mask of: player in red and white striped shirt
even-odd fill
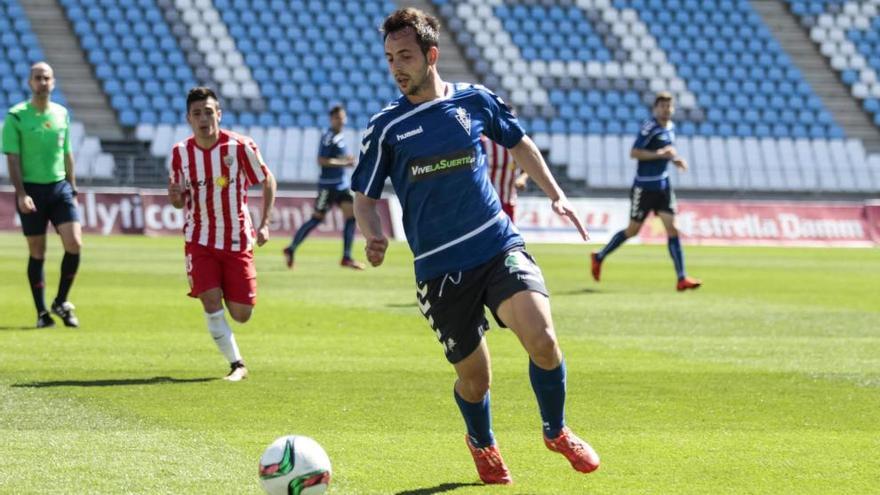
[[[175,207],[185,209],[185,249],[187,274],[191,289],[189,295],[200,299],[204,308],[209,330],[220,350],[230,362],[231,371],[225,379],[238,382],[247,376],[247,371],[224,313],[223,300],[233,319],[241,323],[248,321],[256,301],[256,272],[253,259],[253,244],[261,246],[269,239],[268,225],[276,189],[276,182],[263,160],[253,139],[219,128],[222,111],[215,93],[210,88],[199,87],[191,89],[187,97],[187,120],[194,134],[173,147],[170,157],[169,199]],[[255,231],[248,209],[247,200],[248,186],[261,183],[263,201],[260,227]]]
[[[503,211],[507,213],[511,220],[515,220],[515,210],[517,191],[524,189],[529,175],[518,168],[512,156],[506,148],[481,134],[481,140],[487,159],[489,178],[495,189],[501,202]]]

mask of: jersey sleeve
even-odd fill
[[[2,137],[2,152],[4,153],[21,155],[21,136],[18,124],[18,117],[10,112],[5,116]]]
[[[183,184],[184,178],[182,167],[181,146],[174,146],[171,151],[168,158],[167,168],[169,172],[169,180],[174,183]]]
[[[657,128],[652,121],[648,120],[643,123],[632,147],[632,149],[648,149],[649,144],[657,133]]]
[[[477,90],[481,96],[484,108],[488,116],[485,123],[484,134],[492,140],[509,149],[515,147],[522,139],[525,134],[525,132],[518,120],[509,107],[502,99],[487,89],[479,86]]]
[[[352,189],[374,199],[379,199],[386,179],[389,173],[391,158],[391,151],[382,141],[383,128],[380,128],[378,123],[374,123],[363,133],[358,164],[352,175]]]
[[[252,141],[249,141],[240,147],[244,156],[240,156],[240,166],[247,180],[248,185],[258,184],[264,181],[268,175],[268,168],[264,161],[256,143]]]

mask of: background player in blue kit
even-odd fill
[[[638,136],[631,151],[631,158],[638,160],[638,168],[631,192],[630,222],[626,229],[617,232],[602,250],[591,254],[591,272],[594,280],[600,281],[602,263],[607,256],[630,238],[637,235],[648,213],[652,211],[659,216],[667,232],[669,253],[673,260],[677,276],[677,291],[700,288],[701,281],[685,275],[684,258],[678,233],[675,223],[675,212],[676,202],[674,193],[671,188],[667,167],[670,160],[682,171],[686,171],[688,167],[686,160],[678,155],[674,145],[674,125],[671,119],[675,110],[673,96],[667,92],[657,93],[653,106],[654,117],[643,122]]]
[[[544,443],[549,449],[563,454],[577,471],[590,472],[598,468],[599,458],[593,449],[564,425],[566,378],[565,364],[553,327],[548,296],[540,269],[524,248],[524,241],[508,216],[503,211],[486,173],[486,158],[479,140],[482,133],[510,150],[516,161],[550,198],[553,211],[570,219],[586,240],[586,233],[532,140],[528,138],[506,104],[483,86],[442,81],[437,71],[439,25],[436,19],[414,8],[397,10],[384,21],[385,51],[389,69],[403,95],[372,117],[363,136],[360,159],[352,179],[358,223],[367,240],[366,253],[372,266],[381,266],[388,245],[376,207],[386,178],[390,178],[403,209],[404,230],[414,256],[418,303],[459,376],[454,386],[454,398],[464,418],[467,430],[466,441],[484,483],[511,483],[511,476],[498,450],[491,427],[489,387],[491,380],[490,358],[483,334],[489,328],[483,308],[487,305],[498,323],[511,329],[529,354],[529,373],[543,422]]]
[[[313,229],[323,221],[327,213],[334,204],[339,206],[342,211],[345,223],[343,231],[344,251],[339,265],[361,271],[365,266],[351,257],[351,250],[355,227],[355,222],[352,203],[353,199],[350,189],[350,181],[345,169],[354,165],[354,156],[347,153],[343,131],[347,118],[345,110],[340,104],[329,110],[330,127],[321,137],[318,160],[321,170],[318,187],[319,192],[315,204],[315,210],[311,218],[298,229],[289,245],[283,251],[288,268],[293,268],[295,251]]]

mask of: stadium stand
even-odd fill
[[[848,138],[748,1],[652,0],[436,0],[432,1],[481,82],[514,103],[528,131],[556,164],[587,188],[618,189],[630,186],[632,167],[629,150],[641,120],[649,117],[653,93],[670,89],[677,97],[678,148],[693,164],[692,172],[675,177],[678,188],[691,190],[866,193],[880,190],[880,156],[867,154],[861,141]],[[135,138],[150,143],[150,154],[163,160],[172,144],[190,133],[182,117],[185,93],[196,82],[215,85],[224,100],[224,125],[254,137],[281,182],[300,183],[315,181],[318,171],[313,160],[330,105],[343,102],[350,116],[349,146],[357,149],[358,129],[365,129],[369,116],[398,94],[388,75],[377,28],[385,14],[397,7],[391,0],[59,0],[122,125],[132,130]],[[880,25],[876,1],[786,0],[836,70],[880,127],[880,87],[875,76],[880,68]],[[13,9],[0,20],[1,62],[17,75],[32,56],[21,47],[39,46],[35,40],[19,39],[30,33],[13,0],[0,0],[3,9]],[[18,74],[15,81],[3,76],[0,97],[24,96]],[[97,142],[84,140],[81,147],[91,153]]]
[[[800,16],[803,26],[809,30],[811,39],[820,47],[820,51],[828,58],[832,68],[838,72],[842,81],[850,87],[853,96],[861,102],[864,109],[872,115],[875,125],[880,126],[880,81],[878,77],[880,68],[880,3],[869,1],[849,1],[787,0],[791,11]]]
[[[27,85],[31,63],[45,59],[38,40],[32,30],[29,20],[16,0],[0,0],[0,107],[4,110],[30,97],[30,91]],[[86,135],[83,124],[74,120],[71,124],[71,142],[75,160],[79,164],[78,175],[87,183],[89,179],[101,179],[108,180],[112,178],[115,165],[113,156],[102,152],[100,141],[96,137]],[[53,94],[53,101],[66,106],[67,101],[61,88],[62,84],[58,84]],[[8,173],[5,155],[0,154],[0,177],[6,177]],[[0,131],[3,125],[0,121]]]
[[[678,148],[698,166],[676,178],[682,188],[719,190],[798,191],[874,191],[880,188],[859,141],[848,139],[747,1],[701,2],[697,0],[635,0],[555,2],[454,1],[436,0],[442,14],[486,84],[496,88],[518,107],[527,127],[550,152],[552,162],[569,164],[569,176],[585,180],[591,187],[626,188],[631,174],[618,172],[632,164],[627,152],[641,120],[647,117],[653,92],[666,88],[676,94],[680,109],[677,119]],[[833,156],[835,160],[802,162],[792,150],[804,156]]]

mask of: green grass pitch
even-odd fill
[[[542,266],[552,297],[555,323],[570,371],[566,421],[602,455],[602,468],[589,476],[573,472],[563,458],[542,447],[538,411],[528,381],[526,355],[509,331],[494,328],[487,336],[492,353],[494,429],[516,483],[508,487],[481,487],[463,440],[464,426],[452,399],[454,373],[417,308],[410,256],[405,244],[392,244],[385,266],[357,273],[338,267],[342,241],[311,239],[301,247],[294,272],[283,267],[281,238],[258,250],[259,302],[251,323],[233,326],[252,376],[240,384],[218,381],[228,367],[210,339],[198,301],[187,298],[181,238],[86,237],[82,265],[70,299],[77,305],[82,329],[29,330],[35,319],[25,273],[27,254],[21,235],[3,234],[0,245],[0,493],[258,494],[257,461],[263,449],[277,436],[290,433],[312,436],[327,449],[334,466],[331,494],[529,494],[783,494],[876,493],[880,482],[880,261],[879,249],[684,248],[690,273],[706,282],[698,292],[675,293],[673,271],[665,246],[625,246],[606,261],[601,285],[588,278],[587,245],[534,245],[529,248]],[[61,247],[53,235],[46,265],[48,299],[55,295]]]

